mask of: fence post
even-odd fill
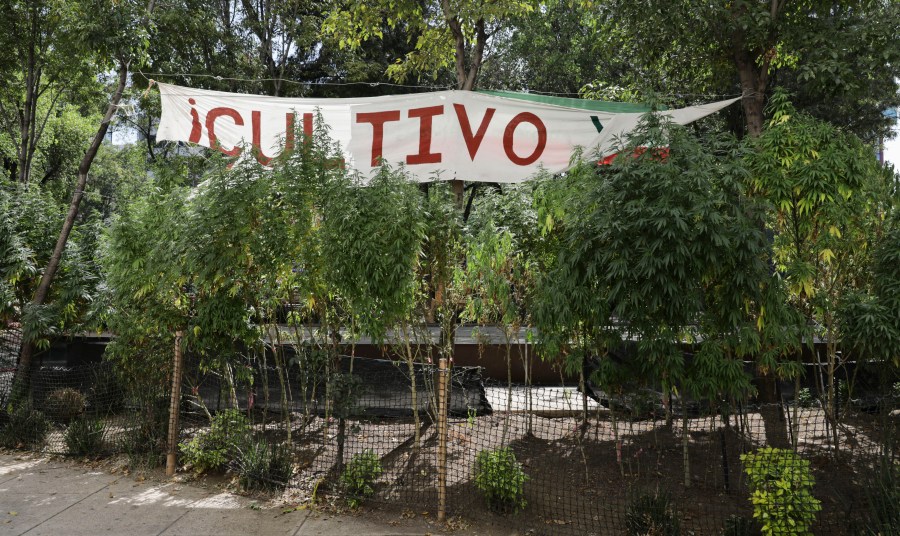
[[[449,376],[447,358],[441,356],[439,360],[438,375],[438,411],[437,418],[438,442],[437,461],[438,483],[438,510],[437,517],[438,521],[444,521],[446,516],[447,482],[447,439],[448,433],[447,422],[448,418],[447,387]]]
[[[183,331],[177,330],[175,336],[175,347],[170,408],[169,419],[167,460],[166,467],[166,476],[172,477],[175,473],[176,467],[176,454],[179,426],[180,398],[181,390],[182,368],[182,341]]]

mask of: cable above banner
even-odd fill
[[[266,165],[286,145],[292,145],[295,129],[313,136],[318,115],[327,124],[329,137],[341,147],[347,165],[369,177],[382,160],[392,165],[404,165],[408,173],[420,182],[455,179],[484,182],[522,182],[543,169],[555,174],[568,170],[575,149],[596,150],[601,157],[612,152],[616,139],[635,127],[642,113],[576,108],[469,91],[446,91],[382,97],[327,99],[282,98],[202,90],[160,83],[162,115],[156,139],[188,142],[216,149],[236,159],[251,148],[261,164]],[[738,98],[663,112],[678,124],[686,124],[709,115],[740,99]]]

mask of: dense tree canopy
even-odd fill
[[[180,0],[175,2],[88,0],[3,0],[0,4],[0,42],[9,53],[0,58],[0,228],[0,319],[23,326],[28,341],[43,346],[51,335],[96,323],[121,337],[114,354],[132,366],[145,356],[158,374],[174,329],[188,329],[187,342],[215,366],[231,366],[241,351],[258,351],[268,323],[316,321],[333,341],[338,327],[349,325],[382,341],[436,322],[444,328],[443,344],[461,321],[502,325],[508,334],[536,325],[545,353],[578,375],[587,359],[601,358],[601,378],[611,382],[621,371],[605,352],[639,333],[640,378],[710,400],[753,393],[740,363],[751,356],[761,371],[790,377],[805,329],[879,359],[897,356],[895,309],[896,178],[892,170],[876,167],[869,143],[887,134],[886,108],[900,104],[900,5],[888,0],[767,2],[494,1]],[[265,169],[243,161],[229,168],[207,151],[154,141],[160,106],[148,78],[205,88],[282,96],[360,96],[428,90],[431,85],[532,91],[679,105],[742,93],[742,108],[689,131],[649,115],[632,138],[620,141],[624,156],[598,168],[588,147],[571,173],[515,187],[473,187],[462,210],[444,185],[414,186],[400,170],[384,169],[368,187],[336,163],[333,148],[312,139]],[[120,148],[106,140],[109,127],[139,139]],[[694,345],[692,360],[682,354],[684,344]]]

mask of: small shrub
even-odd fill
[[[359,506],[363,500],[373,495],[375,491],[374,486],[376,480],[383,472],[379,457],[370,449],[353,456],[341,475],[339,480],[350,507],[355,508]]]
[[[808,461],[799,458],[793,451],[766,447],[752,453],[740,455],[748,478],[755,518],[760,522],[763,536],[780,535],[810,535],[809,528],[815,519],[816,513],[821,510],[821,503],[811,493],[814,482]]]
[[[86,405],[86,398],[80,391],[70,388],[61,388],[53,391],[48,395],[45,401],[44,408],[46,414],[52,421],[67,424],[80,417],[84,413]]]
[[[83,417],[74,421],[69,427],[66,432],[65,438],[68,454],[76,456],[90,455],[99,453],[102,449],[105,426],[102,420]]]
[[[10,448],[32,448],[43,443],[51,425],[42,413],[34,409],[28,404],[15,407],[9,411],[6,425],[0,434],[0,445]]]
[[[235,447],[246,442],[250,432],[249,420],[239,411],[233,409],[219,412],[213,419],[209,430],[195,435],[190,441],[182,443],[180,447],[184,462],[192,466],[196,472],[201,473],[206,471],[222,469],[234,458]]]
[[[726,520],[724,527],[723,536],[753,536],[759,533],[759,531],[755,529],[752,520],[741,516],[732,515]]]
[[[633,499],[628,506],[625,515],[625,527],[627,536],[680,536],[680,522],[673,509],[669,494],[657,492],[653,494],[642,494]]]
[[[121,448],[128,456],[131,468],[151,468],[161,465],[165,458],[168,423],[169,400],[164,397],[154,397],[147,399],[138,399],[140,410],[132,416],[136,420],[135,425],[122,437]]]
[[[809,388],[803,388],[798,392],[797,399],[798,405],[803,408],[808,408],[812,407],[815,403],[815,398]]]
[[[237,446],[237,457],[235,461],[237,465],[239,474],[239,484],[245,491],[283,489],[294,473],[290,449],[285,445],[271,444],[264,439],[248,441],[245,445]]]
[[[882,462],[879,473],[869,480],[871,484],[866,488],[871,511],[867,524],[866,534],[873,536],[887,536],[900,535],[900,465],[896,464],[892,466]]]
[[[504,512],[509,510],[516,511],[525,507],[527,503],[524,497],[524,484],[529,479],[516,459],[515,454],[508,446],[493,450],[483,450],[477,454],[475,468],[475,486],[483,493],[490,508],[496,511]]]

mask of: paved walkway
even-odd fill
[[[0,453],[0,535],[55,535],[66,536],[91,535],[156,536],[166,535],[217,536],[274,535],[297,536],[323,534],[339,536],[438,534],[441,529],[422,519],[401,520],[399,526],[392,526],[358,516],[335,516],[319,512],[250,508],[256,501],[217,490],[211,490],[172,481],[161,482],[139,481],[132,477],[92,470],[70,462],[22,455]]]

